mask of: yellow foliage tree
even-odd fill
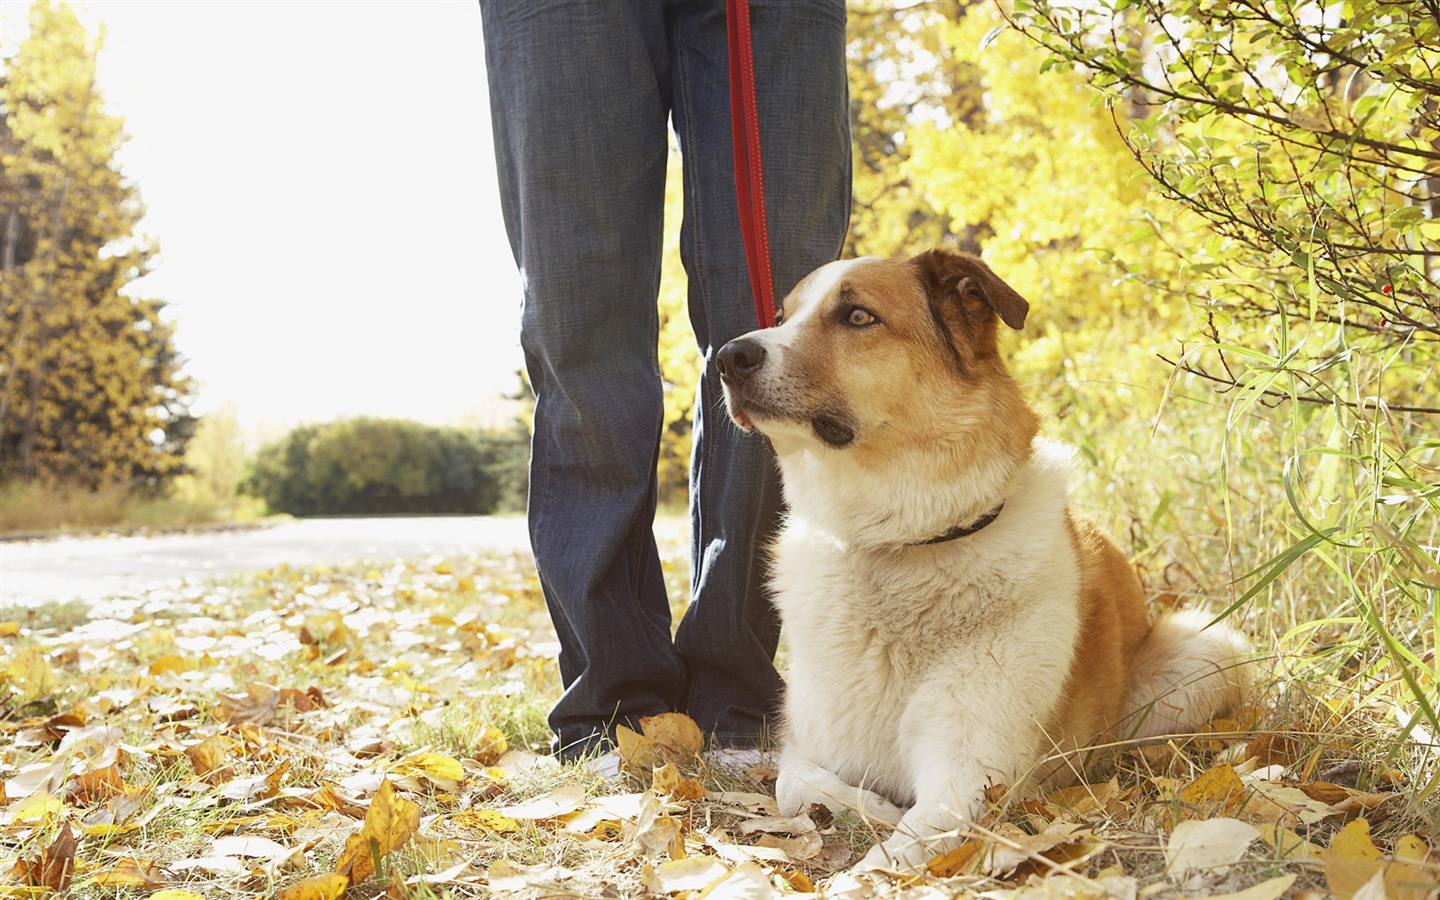
[[[95,84],[98,41],[92,42],[69,6],[37,2],[30,9],[30,32],[0,78],[0,330],[0,478],[30,481],[64,481],[91,487],[109,483],[160,484],[178,468],[193,421],[186,411],[190,389],[173,346],[171,327],[159,317],[163,303],[127,296],[122,289],[147,271],[156,248],[134,232],[142,211],[135,188],[125,181],[113,158],[123,139],[123,120],[106,112]]]
[[[659,304],[660,321],[659,362],[664,384],[664,414],[658,474],[661,503],[676,505],[683,503],[687,490],[692,441],[691,420],[702,362],[690,322],[688,310],[688,283],[679,252],[679,223],[683,213],[682,159],[678,149],[672,144],[668,160],[665,202],[665,236]]]

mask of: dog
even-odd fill
[[[1073,780],[1075,751],[1102,743],[1190,732],[1240,703],[1250,678],[1247,643],[1238,633],[1193,610],[1150,620],[1139,579],[1117,546],[1067,509],[1068,450],[1037,437],[1039,418],[1024,399],[996,349],[999,324],[1021,330],[1030,304],[975,257],[936,249],[909,259],[862,258],[828,263],[805,278],[783,301],[774,328],[752,332],[723,345],[716,358],[730,417],[741,429],[761,431],[776,453],[789,512],[773,548],[770,587],[788,638],[790,660],[781,726],[776,798],[782,814],[793,815],[815,803],[893,825],[895,830],[862,859],[856,869],[914,869],[960,843],[959,834],[983,811],[986,786]]]

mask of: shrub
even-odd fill
[[[299,426],[278,442],[264,447],[255,460],[245,490],[263,499],[271,511],[296,515],[487,514],[512,505],[517,494],[514,448],[524,442],[517,436],[442,428],[401,420],[361,418],[325,424]]]

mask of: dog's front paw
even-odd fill
[[[958,835],[953,832],[937,834],[927,838],[917,838],[900,830],[891,835],[888,839],[872,848],[861,860],[851,867],[851,872],[862,872],[879,870],[912,874],[921,872],[932,859],[953,849],[961,843]]]
[[[777,779],[776,790],[777,801],[782,815],[794,815],[814,804],[820,804],[838,813],[853,810],[866,820],[892,825],[900,821],[905,811],[879,795],[862,787],[852,785],[825,769],[810,762],[793,762],[782,765]]]

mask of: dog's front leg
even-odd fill
[[[818,803],[836,812],[853,810],[866,820],[893,825],[902,819],[905,811],[883,797],[865,788],[853,785],[826,769],[807,760],[782,757],[776,781],[776,795],[780,813],[787,816],[794,815],[808,808],[811,804]]]
[[[911,871],[922,869],[929,860],[958,846],[963,840],[962,832],[981,810],[983,803],[983,780],[973,760],[966,762],[955,760],[951,771],[940,771],[937,758],[931,757],[921,762],[933,769],[917,775],[917,803],[900,818],[891,837],[871,849],[854,868],[861,871],[876,869]]]
[[[901,739],[909,754],[917,802],[898,822],[893,834],[864,857],[855,869],[919,870],[932,858],[958,847],[964,841],[964,832],[984,810],[984,791],[987,783],[1012,783],[1017,763],[1027,758],[1026,748],[1038,746],[1039,730],[1026,715],[1020,700],[999,708],[1013,711],[1009,716],[998,712],[982,718],[961,715],[963,698],[948,684],[935,691],[917,693],[901,722]],[[956,722],[968,719],[967,728],[957,729]]]

